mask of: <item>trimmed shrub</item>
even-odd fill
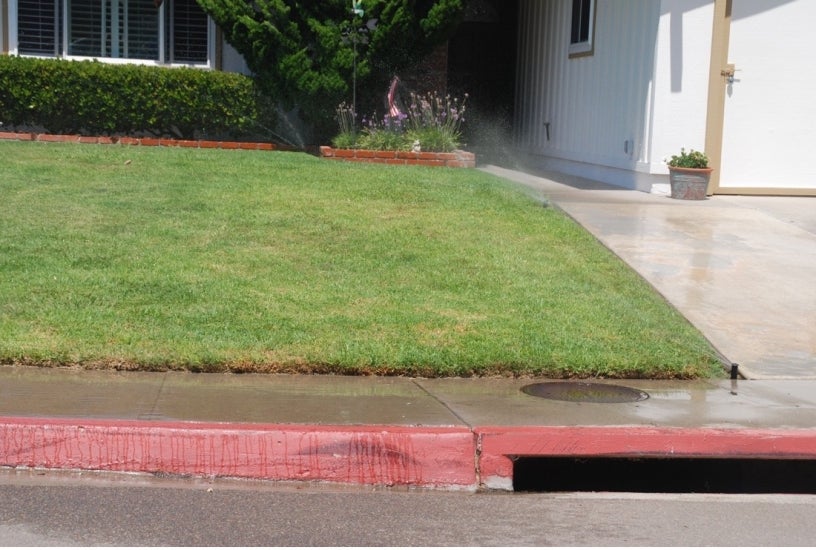
[[[37,128],[41,131],[87,135],[150,135],[187,138],[248,137],[262,134],[257,129],[271,126],[268,113],[252,79],[244,75],[188,68],[168,68],[134,65],[112,65],[99,62],[28,58],[0,55],[0,120],[5,128]]]

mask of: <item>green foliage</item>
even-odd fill
[[[681,154],[671,156],[667,163],[669,167],[692,168],[707,168],[709,160],[707,156],[703,153],[692,149],[687,153],[684,148],[681,148]]]
[[[133,65],[112,65],[102,63],[0,56],[0,119],[6,127],[20,126],[39,127],[53,133],[74,133],[98,135],[127,134],[146,132],[190,138],[240,136],[249,134],[255,123],[264,117],[262,104],[252,80],[244,75],[187,68],[164,68]]]
[[[353,107],[343,102],[336,108],[336,120],[341,132],[332,139],[332,145],[337,148],[352,148],[356,145],[358,138],[358,134],[356,122],[356,113]]]
[[[356,147],[358,139],[358,134],[354,132],[341,132],[331,140],[333,147],[341,149],[351,149]]]
[[[373,125],[363,129],[354,147],[363,149],[378,150],[410,150],[412,143],[408,138],[406,133],[393,125],[387,124],[381,125]]]
[[[450,152],[459,147],[461,135],[461,127],[465,120],[467,93],[462,100],[448,96],[442,97],[435,93],[422,95],[411,93],[407,112],[393,116],[387,115],[379,120],[375,114],[371,119],[363,118],[363,128],[359,133],[355,131],[355,113],[342,103],[337,110],[337,121],[341,132],[332,140],[333,146],[341,148],[355,148],[379,150],[417,150],[439,152]]]
[[[221,28],[227,41],[242,55],[268,95],[281,101],[286,110],[299,105],[302,117],[314,128],[318,140],[331,134],[335,105],[350,98],[355,66],[358,85],[370,97],[380,97],[392,75],[419,60],[453,32],[461,17],[465,0],[365,0],[357,3],[363,14],[353,12],[351,0],[325,0],[307,3],[294,0],[198,0],[199,4]],[[378,21],[372,29],[366,24],[372,20]],[[349,33],[355,34],[356,39],[350,39]]]
[[[413,144],[417,143],[419,148],[423,151],[442,152],[451,152],[458,148],[459,144],[458,138],[442,129],[435,127],[427,127],[414,130],[410,130],[406,132],[407,141]]]
[[[409,139],[419,142],[423,150],[434,151],[451,151],[458,147],[461,137],[461,127],[465,120],[464,116],[466,111],[467,93],[461,101],[457,98],[447,95],[443,97],[435,93],[424,95],[412,94],[410,96],[410,103],[407,108],[407,119],[409,131]]]

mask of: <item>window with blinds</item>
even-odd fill
[[[62,4],[62,0],[18,0],[18,14],[17,29],[18,51],[22,54],[55,56],[59,54],[60,34],[61,25],[57,22],[61,19],[60,9]]]
[[[122,45],[124,52],[121,57],[133,59],[159,60],[159,44],[160,20],[159,11],[156,7],[153,0],[126,0],[127,9],[126,13],[127,17],[123,26],[126,33],[122,40]]]
[[[195,0],[175,0],[169,3],[172,5],[171,18],[171,24],[166,27],[172,31],[172,35],[168,37],[167,43],[171,48],[167,57],[171,63],[206,63],[208,58],[208,21],[206,15]]]
[[[76,56],[109,57],[105,52],[110,49],[109,43],[104,45],[103,39],[107,34],[107,28],[110,24],[110,17],[105,17],[107,10],[99,9],[107,4],[107,1],[100,4],[100,0],[68,0],[68,51],[68,55]]]
[[[208,18],[195,0],[167,0],[160,2],[153,0],[17,0],[18,52],[24,55],[37,55],[126,59],[174,64],[208,64],[210,37]]]

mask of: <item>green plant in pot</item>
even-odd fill
[[[672,198],[688,200],[702,200],[706,198],[711,173],[713,169],[708,166],[709,160],[705,153],[692,149],[687,152],[683,147],[680,154],[671,156],[667,161],[669,172]]]

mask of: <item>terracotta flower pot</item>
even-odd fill
[[[670,174],[671,198],[687,200],[702,200],[706,199],[710,176],[713,170],[712,168],[693,168],[671,167],[670,165],[669,170]]]

